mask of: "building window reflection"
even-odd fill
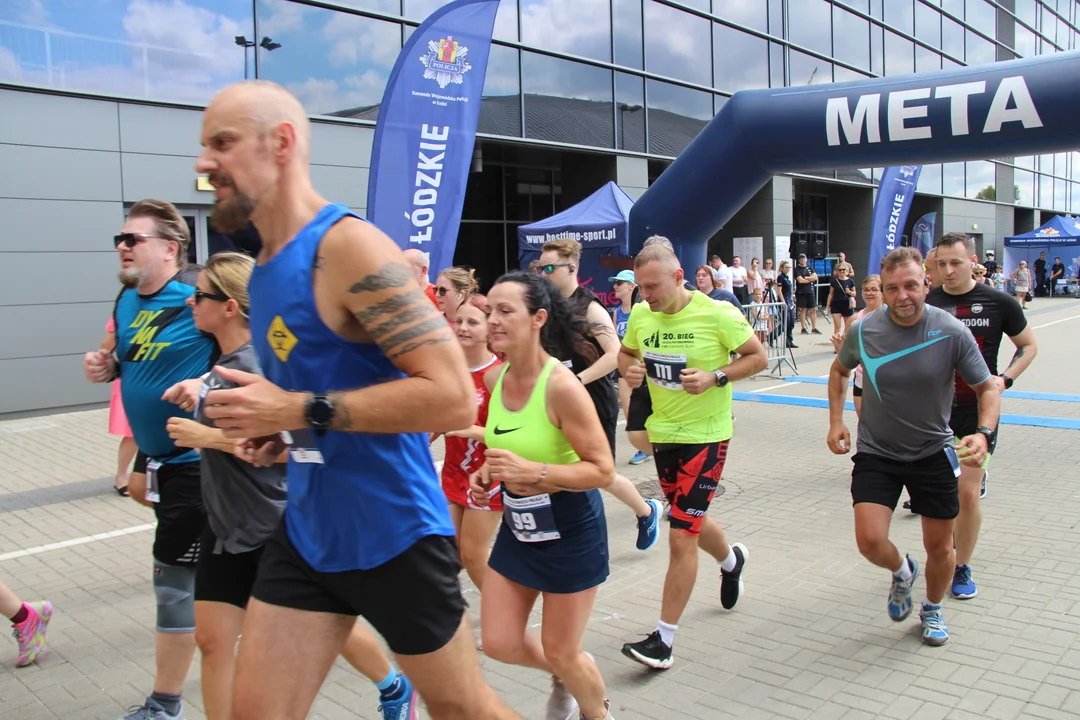
[[[744,89],[769,87],[768,41],[717,23],[714,26],[714,78],[713,87],[731,93]]]
[[[530,52],[522,52],[522,74],[525,110],[524,123],[525,137],[557,142],[599,147],[614,147],[614,124],[611,71],[601,68]]]
[[[701,130],[713,115],[713,104],[711,94],[700,91],[650,79],[646,83],[648,111],[648,151],[652,154],[674,157],[678,155]]]
[[[646,0],[644,15],[645,23],[645,49],[646,69],[654,73],[705,86],[712,86],[712,68],[708,60],[712,51],[711,23],[707,20],[650,0]]]
[[[615,73],[615,112],[617,149],[635,152],[646,152],[644,80],[640,77],[623,73]]]

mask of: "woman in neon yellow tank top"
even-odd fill
[[[591,398],[576,376],[552,355],[569,355],[564,351],[595,352],[585,339],[586,323],[574,320],[568,305],[548,280],[521,272],[502,276],[488,295],[491,348],[506,355],[505,366],[492,368],[484,378],[492,393],[485,432],[486,464],[471,479],[473,498],[483,505],[495,483],[502,483],[503,518],[483,583],[481,621],[484,653],[502,662],[533,667],[553,675],[553,690],[548,702],[548,719],[610,718],[603,679],[592,658],[582,651],[582,639],[598,588],[608,575],[607,531],[599,488],[609,486],[614,478],[614,460]],[[528,616],[541,592],[544,600],[541,636],[527,629]]]

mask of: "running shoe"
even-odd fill
[[[53,605],[48,601],[38,601],[24,604],[28,611],[28,616],[23,622],[13,626],[13,635],[17,641],[19,650],[17,658],[16,667],[23,667],[32,664],[45,646],[47,628],[53,614]]]
[[[135,706],[128,708],[128,715],[126,715],[120,720],[183,720],[183,714],[182,709],[174,715],[168,713],[153,699],[148,697],[143,706]]]
[[[742,575],[749,553],[747,548],[741,543],[735,543],[731,547],[736,557],[736,566],[731,572],[721,569],[721,589],[720,593],[722,607],[729,610],[735,607],[740,597],[743,587]]]
[[[629,464],[634,465],[639,465],[644,463],[650,459],[651,455],[639,450],[632,457],[629,461]]]
[[[658,531],[660,518],[662,511],[661,503],[654,499],[650,499],[645,502],[649,505],[651,512],[648,516],[637,518],[638,534],[636,545],[637,549],[644,551],[649,549],[655,545],[658,539]]]
[[[941,604],[934,605],[924,602],[921,607],[920,618],[922,625],[922,639],[925,644],[933,646],[940,646],[946,644],[949,640],[949,634],[941,613]]]
[[[980,499],[984,499],[987,494],[987,483],[989,474],[988,470],[984,470],[984,474],[982,479],[980,493]]]
[[[813,330],[812,328],[811,334],[819,335],[823,334],[818,329],[814,328]]]
[[[623,645],[622,650],[623,655],[635,661],[654,669],[661,670],[669,669],[673,664],[672,647],[662,641],[659,630],[653,632],[640,641],[633,643],[627,643]]]
[[[804,335],[808,335],[809,333],[807,329],[806,328],[802,328],[801,330],[801,334]]]
[[[580,720],[614,720],[613,716],[610,711],[610,700],[605,700],[605,714],[603,717],[595,718],[590,718],[582,712],[580,716]]]
[[[895,621],[903,621],[909,616],[912,610],[912,600],[911,595],[913,586],[918,575],[918,563],[908,555],[905,559],[911,570],[911,579],[906,581],[899,574],[894,572],[888,605],[888,613],[890,618]]]
[[[418,711],[417,694],[409,679],[402,674],[398,674],[400,682],[390,689],[389,695],[380,695],[380,703],[378,710],[384,720],[418,720]]]
[[[977,593],[977,589],[972,577],[971,568],[965,564],[956,566],[951,587],[952,596],[957,599],[964,600],[976,597]]]
[[[552,690],[547,703],[546,720],[577,720],[579,712],[579,705],[561,680],[556,677],[552,677]]]

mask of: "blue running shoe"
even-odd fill
[[[890,618],[895,621],[904,621],[910,614],[913,606],[911,595],[912,589],[918,574],[918,563],[907,555],[905,560],[909,565],[912,575],[910,580],[906,581],[901,578],[899,574],[894,574],[888,605],[888,613]]]
[[[390,689],[389,695],[380,695],[380,704],[378,710],[384,720],[418,720],[418,700],[416,691],[409,680],[403,674],[399,674],[400,683]]]
[[[977,594],[977,588],[973,581],[970,567],[966,564],[956,566],[954,573],[954,577],[951,588],[951,592],[954,598],[964,600],[974,598]]]
[[[635,454],[629,461],[629,464],[634,465],[639,465],[644,463],[650,459],[651,455],[639,450]]]
[[[920,618],[922,625],[922,639],[924,643],[933,646],[940,646],[946,644],[949,640],[949,634],[941,613],[941,604],[933,605],[924,602],[921,607]]]
[[[644,551],[649,549],[655,545],[658,539],[658,534],[659,523],[662,512],[662,506],[656,499],[650,499],[646,501],[652,511],[649,516],[637,518],[638,530],[638,535],[636,545],[637,549]]]

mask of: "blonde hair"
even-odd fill
[[[134,204],[128,214],[128,218],[149,218],[154,221],[156,232],[163,239],[176,242],[179,247],[176,259],[177,266],[183,268],[187,263],[187,256],[190,243],[190,233],[188,225],[174,205],[166,201],[154,199],[144,199]]]
[[[883,284],[880,275],[876,274],[872,274],[865,276],[861,284],[861,288],[865,288],[872,282],[878,282],[879,290],[883,289]]]
[[[223,252],[211,256],[207,261],[203,271],[205,278],[214,290],[235,301],[243,318],[247,320],[249,315],[250,303],[248,285],[255,263],[250,256],[236,252]]]
[[[479,285],[475,275],[475,270],[466,266],[454,266],[445,269],[439,273],[438,277],[445,277],[453,286],[459,292],[466,296],[476,293],[479,289]]]
[[[579,263],[582,250],[582,245],[578,241],[567,238],[547,241],[542,247],[542,251],[555,251],[562,257],[573,263]]]

